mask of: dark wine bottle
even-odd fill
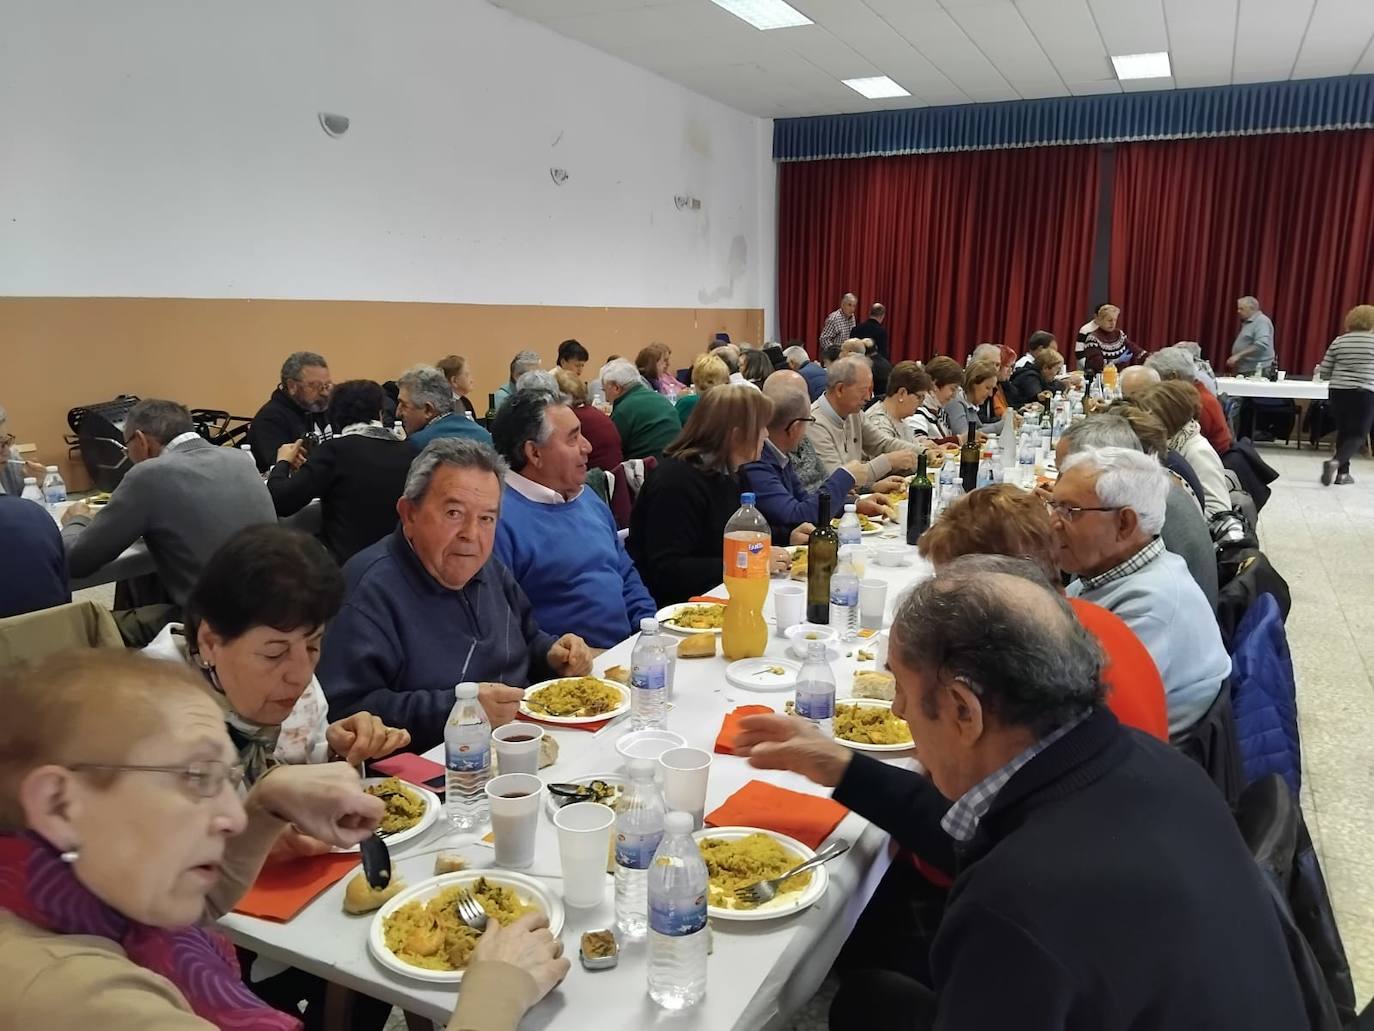
[[[831,579],[838,563],[839,535],[831,523],[831,501],[828,489],[819,491],[819,517],[808,543],[807,596],[807,622],[829,625],[830,590]]]
[[[933,508],[934,488],[928,476],[926,453],[921,452],[918,457],[917,470],[909,485],[906,533],[906,540],[909,545],[915,545],[921,535],[930,526]]]
[[[960,449],[960,477],[965,493],[972,493],[977,487],[978,474],[981,455],[981,451],[976,438],[976,423],[970,419],[966,440]]]
[[[488,409],[484,420],[485,428],[490,431],[494,422],[496,411],[496,397],[495,393],[489,393],[488,398]]]

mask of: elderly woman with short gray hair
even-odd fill
[[[1219,456],[1223,456],[1232,449],[1233,441],[1229,425],[1219,400],[1198,375],[1197,365],[1191,352],[1179,344],[1157,351],[1146,358],[1144,368],[1155,370],[1161,382],[1177,381],[1193,385],[1199,394],[1200,408],[1198,419],[1200,431]]]
[[[416,450],[423,450],[431,441],[442,438],[461,438],[485,444],[490,444],[490,433],[457,408],[449,379],[437,367],[421,364],[411,368],[397,378],[398,395],[396,413],[404,428],[408,439]]]
[[[398,509],[400,524],[394,533],[355,555],[344,568],[345,600],[325,636],[319,673],[334,720],[361,711],[373,712],[388,725],[409,730],[416,752],[441,743],[455,683],[479,682],[479,700],[495,726],[514,720],[525,687],[553,675],[586,675],[592,662],[584,641],[572,634],[556,637],[539,626],[529,600],[508,569],[492,555],[507,465],[488,445],[442,437],[430,443],[413,462]]]

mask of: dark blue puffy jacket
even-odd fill
[[[1243,781],[1248,785],[1271,771],[1282,776],[1296,796],[1299,791],[1301,775],[1300,749],[1294,673],[1280,606],[1271,593],[1263,593],[1250,605],[1234,637],[1232,682],[1234,722],[1243,771]]]

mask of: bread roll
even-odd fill
[[[609,668],[602,673],[603,678],[619,683],[625,686],[629,686],[631,681],[631,672],[628,668],[618,665]]]
[[[393,867],[393,875],[388,885],[380,890],[372,889],[362,872],[355,874],[349,881],[346,887],[343,902],[343,908],[346,913],[362,914],[374,911],[404,888],[404,880],[395,875]]]
[[[895,679],[891,673],[875,671],[859,671],[854,674],[853,689],[853,696],[857,698],[868,698],[892,701],[895,695]]]
[[[677,657],[687,659],[711,657],[716,656],[716,635],[702,633],[690,635],[682,639],[677,648]]]

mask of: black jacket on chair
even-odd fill
[[[957,846],[939,825],[950,804],[925,777],[855,754],[833,797],[890,832],[899,843],[940,868],[958,870],[930,954],[938,1031],[1296,1031],[1307,1025],[1299,988],[1269,893],[1226,805],[1202,771],[1167,745],[1121,726],[1104,706],[1016,772],[997,796],[968,845]]]
[[[410,464],[415,456],[414,448],[383,430],[377,430],[375,435],[354,434],[331,438],[314,449],[304,464],[292,473],[288,462],[275,463],[266,482],[279,518],[295,514],[317,497],[322,501],[322,541],[341,566],[354,554],[393,532],[398,520],[396,504],[403,491]]]

